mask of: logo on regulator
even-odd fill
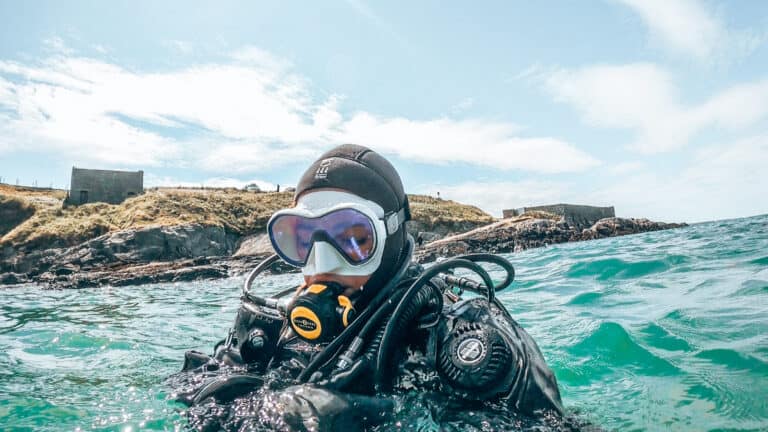
[[[290,314],[290,322],[293,329],[295,331],[302,337],[310,341],[315,340],[320,337],[323,331],[320,320],[316,314],[311,310],[304,306],[300,306],[293,309]]]
[[[473,365],[479,363],[484,358],[486,347],[480,339],[476,338],[468,338],[460,343],[457,349],[457,358],[463,363],[467,365]]]
[[[299,318],[294,318],[293,323],[296,327],[306,331],[312,331],[317,329],[317,323],[307,318],[303,317],[297,317]]]

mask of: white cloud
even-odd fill
[[[428,163],[447,163],[460,162],[505,169],[516,169],[540,172],[568,172],[581,170],[597,165],[598,161],[564,141],[549,137],[520,137],[518,126],[507,122],[496,122],[480,119],[456,121],[445,118],[414,120],[401,117],[381,117],[361,110],[350,118],[342,115],[338,106],[343,96],[331,95],[318,100],[306,79],[294,72],[291,63],[258,48],[246,47],[231,54],[230,59],[222,64],[204,64],[162,72],[138,72],[100,60],[63,54],[53,56],[35,65],[0,60],[0,124],[6,141],[12,146],[57,153],[81,163],[97,162],[126,166],[162,165],[191,166],[215,172],[252,172],[315,156],[332,145],[344,142],[354,142],[373,147],[382,152]]]
[[[406,159],[436,163],[464,162],[501,169],[516,169],[547,173],[582,171],[599,164],[597,160],[563,141],[553,138],[524,138],[516,136],[519,127],[509,123],[499,123],[482,120],[468,120],[454,121],[445,118],[427,121],[415,121],[404,118],[380,118],[367,113],[358,113],[341,127],[342,131],[339,137],[341,141],[364,143],[381,152],[395,154]]]
[[[674,53],[681,53],[703,61],[719,60],[724,57],[736,57],[748,54],[764,40],[764,36],[758,35],[751,32],[730,30],[699,0],[618,0],[637,12],[648,27],[652,38]]]
[[[551,73],[545,79],[545,87],[559,101],[573,105],[581,114],[586,123],[600,127],[634,129],[638,135],[632,146],[643,153],[657,153],[684,147],[694,135],[709,127],[718,127],[733,130],[738,130],[752,125],[768,116],[768,79],[735,86],[718,93],[699,105],[686,105],[681,102],[671,76],[663,69],[653,64],[637,63],[638,64],[592,66],[574,70],[562,70]]]
[[[107,54],[111,51],[108,48],[103,45],[99,44],[96,44],[92,45],[92,47],[95,51],[101,54]]]
[[[262,171],[277,165],[283,165],[299,160],[310,161],[320,155],[325,148],[317,145],[291,146],[272,146],[257,142],[234,142],[214,146],[200,157],[199,166],[206,170],[216,172],[243,173]]]
[[[286,143],[296,146],[317,139],[318,131],[309,118],[316,111],[322,111],[327,105],[313,106],[300,79],[271,68],[275,62],[257,68],[251,55],[249,64],[204,65],[166,73],[136,73],[105,62],[86,58],[59,56],[48,59],[38,67],[11,62],[0,62],[0,107],[16,114],[4,118],[3,128],[9,132],[17,147],[25,146],[41,151],[57,151],[77,159],[134,165],[153,165],[172,163],[177,159],[195,164],[200,154],[228,153],[229,142],[241,140]],[[217,140],[195,138],[186,143],[123,120],[129,119],[167,127],[193,126],[217,136]],[[230,154],[232,165],[241,160],[244,154]],[[272,151],[261,153],[260,158],[268,164]]]

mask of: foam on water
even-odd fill
[[[558,378],[566,407],[608,430],[768,430],[768,219],[768,215],[750,218],[701,224],[682,229],[548,247],[510,255],[519,276],[512,289],[498,295],[516,319],[533,335]],[[170,400],[163,380],[181,367],[184,350],[197,349],[206,352],[225,334],[237,307],[241,278],[231,280],[61,291],[42,290],[33,286],[3,287],[0,305],[0,429],[68,430],[79,429],[182,429],[186,423],[180,406]],[[427,399],[412,394],[398,399],[397,421],[403,429],[436,430],[446,429],[507,430],[521,426],[512,419],[486,418],[481,413],[439,410]],[[274,293],[296,282],[295,274],[261,279],[260,291]]]

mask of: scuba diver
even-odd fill
[[[464,408],[488,404],[526,416],[562,417],[563,408],[556,380],[533,339],[515,322],[495,294],[513,282],[514,270],[507,260],[490,254],[475,254],[442,261],[426,268],[411,261],[415,241],[407,234],[405,224],[410,218],[408,199],[397,171],[384,157],[366,147],[346,144],[326,152],[305,171],[296,187],[294,206],[274,213],[266,228],[276,254],[259,264],[245,279],[241,304],[229,335],[215,346],[213,355],[187,351],[182,373],[190,373],[177,398],[191,407],[191,424],[199,429],[257,429],[328,430],[369,428],[387,421],[395,406],[387,395],[414,391],[441,395],[447,403]],[[301,270],[304,283],[267,298],[250,290],[255,278],[279,260]],[[507,273],[504,281],[495,284],[481,262],[499,266]],[[474,273],[480,279],[457,276],[455,271]],[[236,408],[221,408],[236,403]]]

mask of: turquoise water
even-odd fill
[[[499,295],[512,313],[536,340],[558,379],[566,408],[610,430],[768,430],[768,215],[750,218],[701,224],[682,229],[556,246],[509,255],[519,273],[513,289]],[[180,368],[184,350],[195,348],[209,353],[214,343],[225,335],[237,307],[241,277],[222,281],[49,292],[32,286],[6,287],[0,291],[0,430],[106,430],[183,429],[185,422],[178,404],[168,401],[163,379]],[[295,282],[296,274],[263,279],[262,291],[275,292]]]

